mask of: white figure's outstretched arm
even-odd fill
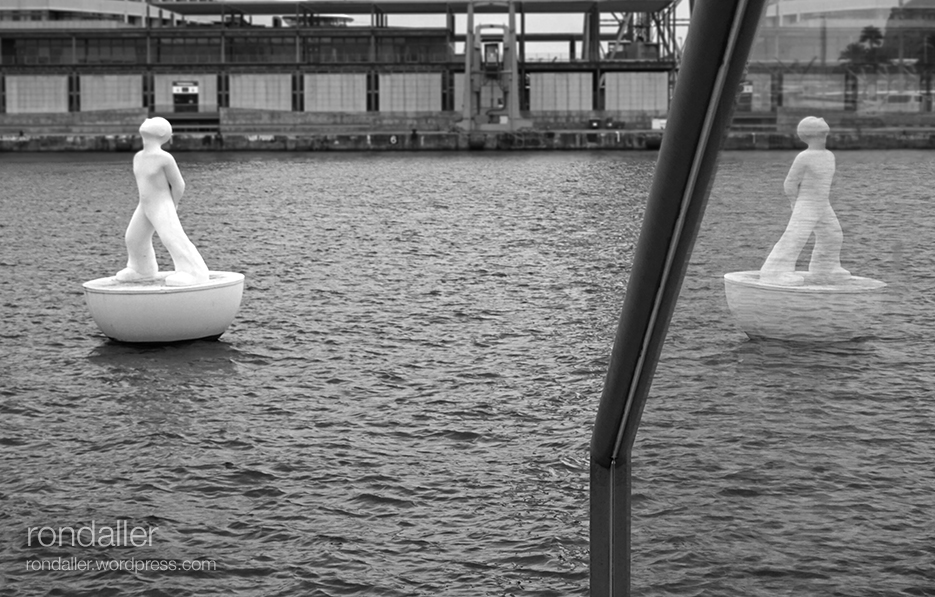
[[[180,200],[184,193],[185,187],[185,183],[175,160],[172,156],[167,154],[167,158],[163,170],[170,187],[173,200],[177,210]]]
[[[783,185],[784,193],[790,201],[793,208],[805,173],[806,168],[805,161],[802,157],[804,153],[800,153],[795,159],[785,180]]]

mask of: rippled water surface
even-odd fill
[[[110,343],[97,330],[84,303],[80,282],[113,273],[124,266],[123,232],[136,201],[129,155],[0,155],[0,569],[3,595],[585,595],[588,588],[588,443],[656,154],[623,152],[499,154],[177,154],[189,187],[180,212],[184,226],[212,269],[243,272],[248,279],[241,311],[221,341],[143,348]],[[821,347],[748,340],[731,322],[723,296],[723,272],[758,268],[789,217],[780,187],[794,153],[725,153],[634,450],[633,588],[636,595],[935,595],[935,419],[933,322],[935,217],[931,206],[932,156],[922,152],[840,152],[834,202],[846,234],[843,264],[854,273],[889,282],[886,314],[867,340]],[[157,529],[151,547],[30,546],[28,528],[118,524]],[[216,570],[30,570],[56,559],[214,564]]]

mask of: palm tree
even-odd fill
[[[842,52],[839,59],[853,63],[858,64],[867,62],[867,48],[860,43],[855,42],[848,45]]]
[[[886,61],[882,47],[884,43],[884,36],[880,29],[872,25],[868,25],[862,29],[858,42],[850,43],[841,54],[839,59],[848,61],[855,64],[878,64]]]
[[[871,25],[867,25],[861,32],[859,39],[859,43],[868,45],[871,51],[876,48],[883,45],[884,37],[880,29]]]

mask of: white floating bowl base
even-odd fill
[[[155,279],[137,282],[122,282],[113,277],[101,278],[83,283],[85,297],[93,319],[104,334],[113,340],[130,343],[164,343],[203,339],[216,339],[226,331],[239,309],[244,287],[244,274],[230,272],[209,272],[209,281],[191,286],[165,286],[165,277],[174,272],[159,272]]]
[[[725,289],[728,306],[739,327],[750,337],[810,342],[835,342],[852,340],[872,334],[872,326],[882,311],[885,282],[857,276],[839,283],[831,284],[812,283],[809,272],[795,272],[805,278],[805,285],[789,286],[760,282],[759,270],[724,274]]]

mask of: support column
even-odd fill
[[[220,55],[219,60],[221,64],[224,64],[226,60],[226,38],[225,34],[226,26],[226,15],[225,6],[223,3],[221,6],[221,21],[222,25],[220,29]]]
[[[463,98],[462,115],[463,121],[469,126],[468,130],[473,130],[473,92],[472,85],[474,64],[473,66],[474,50],[473,51],[474,42],[474,16],[473,3],[468,1],[467,10],[467,21],[464,52],[465,56],[465,69],[463,83]]]
[[[526,26],[525,11],[522,5],[520,7],[520,21],[521,35],[519,43],[519,61],[525,65],[526,58],[525,57]]]
[[[584,43],[582,50],[582,59],[586,61],[600,61],[600,11],[596,4],[586,12]]]
[[[509,93],[507,112],[512,128],[514,122],[519,119],[520,115],[519,98],[519,78],[517,52],[516,31],[515,4],[512,0],[508,2],[509,10],[509,18],[508,22],[509,30],[505,39],[509,44],[509,64],[506,65],[510,74]]]
[[[605,97],[601,93],[602,86],[601,84],[604,74],[599,65],[595,70],[592,77],[592,110],[602,112],[605,108]]]
[[[294,17],[295,21],[295,61],[298,65],[302,63],[302,56],[301,47],[302,41],[301,28],[302,28],[299,16],[299,7],[297,2],[295,9]]]

